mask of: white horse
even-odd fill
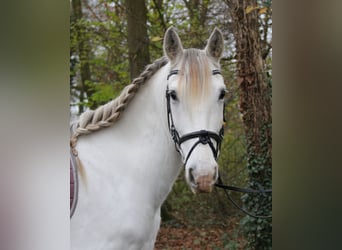
[[[124,89],[119,97],[93,111],[88,111],[82,114],[74,126],[71,142],[71,150],[83,164],[77,169],[80,175],[78,201],[77,207],[71,219],[71,249],[80,250],[115,249],[120,250],[139,249],[153,249],[160,224],[160,209],[181,169],[185,165],[185,178],[193,192],[210,192],[218,177],[217,158],[222,137],[225,84],[220,72],[219,62],[223,49],[223,35],[217,28],[213,31],[204,50],[194,49],[184,49],[178,35],[173,28],[168,28],[164,38],[164,52],[165,56],[148,66],[143,73]]]

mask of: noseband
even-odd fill
[[[182,154],[181,147],[182,143],[191,139],[198,139],[192,146],[187,155],[185,159],[184,166],[186,166],[187,162],[195,148],[200,144],[206,145],[207,144],[209,145],[213,153],[215,160],[217,159],[223,138],[224,133],[224,129],[223,125],[218,133],[206,130],[200,130],[185,134],[181,136],[179,134],[175,127],[172,114],[171,106],[170,102],[171,102],[170,98],[171,94],[169,90],[168,85],[166,90],[167,108],[167,115],[169,130],[176,147],[176,150]],[[171,75],[177,75],[180,70],[172,70],[167,77],[167,81]],[[219,70],[213,70],[212,75],[221,74]],[[216,148],[212,141],[213,139],[216,143]],[[223,111],[224,113],[224,108]]]

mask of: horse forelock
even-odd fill
[[[199,101],[204,99],[208,95],[211,90],[210,85],[210,81],[211,71],[210,64],[212,63],[206,54],[205,51],[197,49],[188,49],[184,51],[183,56],[180,61],[180,69],[178,85],[178,89],[179,93],[188,104],[192,105],[196,105]]]

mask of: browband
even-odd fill
[[[179,72],[179,70],[171,70],[167,77],[167,80],[169,80],[169,78],[173,75],[177,75]],[[212,70],[212,75],[221,74],[220,70],[216,69],[214,70]]]

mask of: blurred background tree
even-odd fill
[[[72,119],[89,108],[93,109],[115,98],[130,81],[140,73],[145,66],[163,55],[162,45],[164,32],[172,25],[177,29],[185,48],[191,47],[204,48],[208,38],[214,27],[220,28],[223,33],[225,41],[225,48],[221,64],[226,86],[229,91],[226,101],[226,116],[225,135],[219,160],[221,178],[228,184],[246,187],[259,188],[259,184],[267,188],[271,187],[271,123],[272,49],[272,17],[270,0],[259,1],[253,0],[244,1],[230,0],[141,0],[137,1],[127,0],[72,0],[70,16],[70,102]],[[228,226],[230,218],[237,218],[240,222],[249,244],[244,248],[253,249],[271,249],[271,220],[258,220],[242,215],[229,203],[222,190],[215,189],[212,194],[194,196],[184,182],[182,173],[176,183],[163,208],[163,219],[172,218],[171,222],[181,225],[203,226],[208,225]],[[267,214],[271,212],[271,197],[250,196],[231,193],[232,197],[242,206],[255,213]]]

